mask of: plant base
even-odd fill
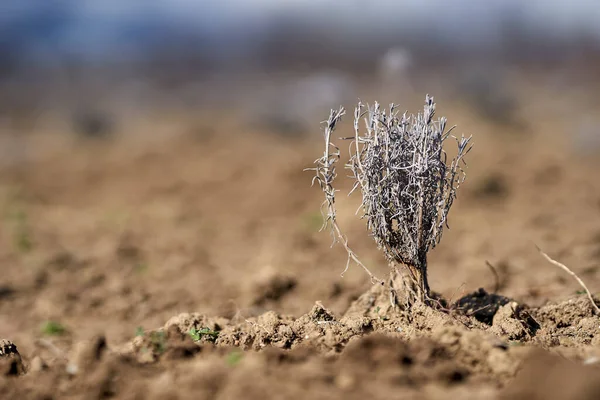
[[[425,304],[431,306],[433,302],[426,276],[421,270],[413,266],[407,266],[399,267],[395,264],[391,266],[390,277],[388,281],[391,305],[406,311],[411,309],[414,304]]]

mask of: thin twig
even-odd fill
[[[59,348],[53,343],[49,340],[41,338],[35,341],[35,344],[48,350],[53,353],[55,357],[60,358],[64,360],[68,359],[65,352]]]
[[[340,157],[339,149],[331,140],[331,136],[340,120],[345,113],[345,109],[342,107],[337,111],[331,110],[330,115],[326,123],[324,132],[325,148],[323,156],[319,159],[315,161],[316,167],[304,169],[307,170],[312,170],[316,172],[313,182],[317,181],[325,195],[325,200],[322,205],[321,209],[324,219],[323,229],[330,226],[334,244],[339,241],[346,251],[348,256],[347,263],[342,275],[348,270],[351,262],[355,263],[362,268],[369,276],[372,283],[384,284],[384,282],[378,278],[361,262],[357,256],[351,249],[348,244],[348,240],[342,232],[337,222],[335,204],[335,190],[332,183],[337,176],[335,165]]]
[[[496,269],[490,262],[486,260],[485,262],[486,264],[492,272],[494,276],[495,283],[493,293],[496,294],[500,289],[500,277]]]
[[[572,271],[568,267],[561,263],[553,259],[544,252],[536,245],[536,247],[540,254],[548,261],[554,265],[562,269],[573,277],[580,285],[585,291],[596,313],[600,315],[600,309],[595,302],[592,295],[590,291],[582,280]]]

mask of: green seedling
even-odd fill
[[[153,348],[158,354],[163,354],[166,350],[166,336],[165,332],[161,331],[154,331],[149,334],[150,342]]]
[[[381,309],[378,305],[375,310],[375,312],[380,320],[382,321],[386,321],[389,320],[389,317],[384,315],[385,316],[379,315],[379,313]]]
[[[303,224],[308,231],[315,232],[320,231],[323,226],[324,222],[323,215],[319,212],[311,212],[303,215],[302,220],[303,220]]]
[[[243,358],[243,352],[239,351],[240,350],[235,350],[233,351],[227,355],[226,362],[229,366],[234,366],[238,365]]]
[[[145,262],[139,262],[135,264],[134,271],[138,274],[143,274],[147,272],[149,268],[147,263]]]
[[[211,342],[215,342],[218,337],[219,333],[218,331],[211,330],[208,328],[202,328],[200,329],[192,328],[189,332],[190,337],[195,341],[199,341],[203,338]]]
[[[13,243],[16,250],[21,253],[26,253],[30,252],[33,248],[33,242],[31,238],[31,234],[27,215],[23,210],[19,210],[10,216],[14,223],[13,234]]]
[[[42,334],[43,334],[47,336],[59,336],[64,335],[67,331],[67,330],[64,325],[63,326],[60,322],[54,321],[47,321],[42,325],[41,330]]]

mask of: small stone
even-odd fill
[[[69,362],[67,366],[67,373],[74,375],[85,369],[89,369],[97,362],[101,359],[103,354],[106,349],[106,339],[102,336],[98,336],[91,340],[77,343],[74,347],[69,358]]]
[[[508,340],[519,340],[526,337],[527,333],[522,324],[515,316],[515,311],[518,306],[517,302],[511,302],[499,308],[493,318],[492,331],[501,336],[506,336]]]
[[[592,365],[600,363],[600,357],[594,356],[592,356],[587,358],[583,361],[583,365]]]
[[[31,372],[39,372],[47,369],[48,367],[47,363],[40,356],[36,356],[32,359],[29,370]]]
[[[492,293],[487,293],[482,287],[480,289],[463,297],[456,302],[456,307],[464,314],[472,316],[479,321],[489,325],[492,325],[494,317],[501,308],[510,302],[510,298]]]
[[[342,373],[335,378],[335,383],[337,387],[343,390],[349,390],[355,387],[356,379],[351,375],[346,373]]]
[[[20,355],[15,344],[8,340],[2,339],[0,342],[0,374],[7,376],[20,375],[25,372],[24,366]]]

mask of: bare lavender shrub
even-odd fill
[[[397,276],[399,266],[404,266],[408,279],[402,279],[407,302],[430,302],[430,290],[427,278],[427,253],[439,243],[459,187],[465,178],[463,157],[471,150],[470,138],[451,136],[452,129],[446,130],[446,118],[434,120],[435,104],[432,97],[428,95],[425,101],[424,111],[415,115],[399,114],[396,106],[392,104],[389,109],[382,109],[378,103],[371,107],[359,103],[354,112],[354,137],[341,139],[351,140],[349,162],[346,166],[352,173],[355,183],[350,194],[359,188],[362,194],[362,218],[366,218],[368,227],[379,248],[383,251],[392,268],[392,277]],[[342,233],[336,220],[334,180],[336,176],[335,164],[340,158],[339,148],[330,140],[334,129],[345,113],[344,108],[331,112],[325,128],[325,151],[323,157],[315,161],[315,179],[326,194],[323,208],[326,226],[330,226],[335,240],[340,240],[348,253],[348,265],[352,260],[365,269],[373,280],[380,282],[359,260],[348,246],[347,240]],[[450,136],[456,139],[457,153],[449,163],[443,145]],[[360,128],[360,121],[364,120],[364,132]],[[392,279],[392,294],[396,290]]]

